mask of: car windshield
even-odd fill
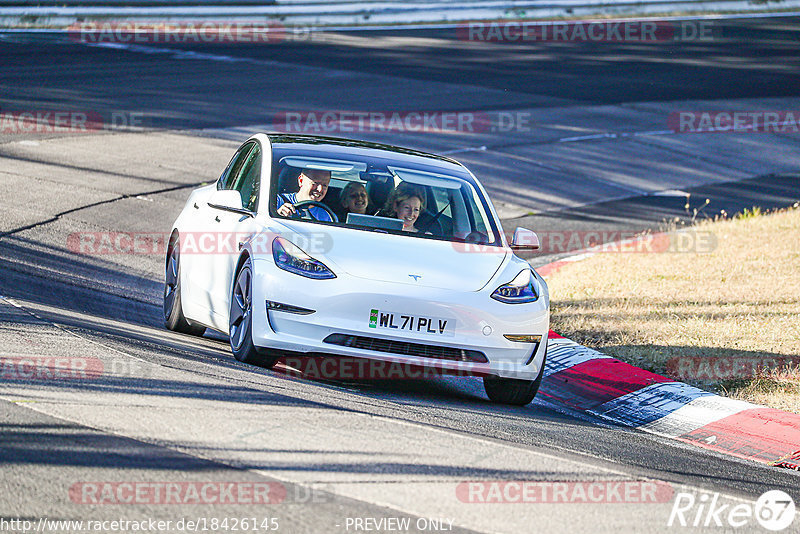
[[[486,200],[467,172],[443,171],[439,168],[391,160],[383,157],[341,156],[273,148],[272,192],[271,216],[281,218],[295,218],[318,224],[329,224],[362,230],[389,233],[411,237],[500,246],[499,229],[491,214]],[[278,213],[278,208],[287,203],[296,207],[294,214],[287,217]]]

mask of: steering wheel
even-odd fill
[[[317,220],[310,212],[310,207],[317,206],[321,208],[330,215],[333,222],[339,222],[336,214],[325,204],[321,202],[308,200],[310,201],[302,201],[297,203],[293,205],[295,209],[299,212],[304,212],[308,217],[312,219]],[[302,215],[298,214],[302,218],[307,218]]]

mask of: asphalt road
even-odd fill
[[[314,32],[263,43],[179,43],[162,37],[153,43],[129,43],[133,46],[151,48],[149,55],[133,54],[123,48],[85,48],[79,35],[3,35],[3,109],[88,109],[112,112],[145,112],[155,127],[176,128],[228,127],[254,124],[278,111],[311,109],[392,110],[465,110],[608,105],[621,103],[795,97],[800,83],[797,48],[800,33],[793,18],[670,23],[708,26],[708,39],[643,42],[487,42],[460,38],[457,28],[422,31],[380,31],[353,33]],[[87,44],[120,45],[113,35],[86,35]],[[204,57],[174,54],[174,50],[208,54]],[[213,56],[229,58],[214,61]]]
[[[711,198],[708,213],[754,205],[778,207],[800,200],[796,132],[694,134],[669,131],[669,115],[679,111],[797,109],[799,86],[796,19],[740,20],[716,23],[712,41],[680,43],[484,43],[458,40],[452,30],[319,34],[310,40],[268,44],[159,44],[92,46],[52,34],[0,34],[0,104],[3,114],[34,110],[79,111],[143,122],[135,131],[19,132],[5,124],[0,135],[0,174],[5,191],[0,201],[0,340],[4,356],[67,356],[104,369],[90,380],[5,380],[0,384],[1,518],[117,519],[275,516],[283,532],[356,531],[355,518],[410,517],[416,529],[431,531],[429,518],[472,531],[667,531],[672,502],[614,504],[473,504],[458,498],[459,483],[516,480],[570,482],[658,481],[695,495],[719,493],[726,502],[750,501],[776,487],[800,500],[800,478],[794,473],[740,461],[647,435],[597,423],[538,402],[524,409],[497,406],[487,402],[476,379],[312,382],[235,363],[224,340],[170,334],[160,326],[161,255],[83,256],[69,252],[68,236],[87,231],[166,232],[192,186],[215,179],[240,140],[287,111],[441,112],[507,114],[531,120],[510,129],[415,132],[358,131],[356,136],[453,154],[473,168],[497,201],[507,226],[519,222],[539,228],[655,228],[664,218],[686,217],[685,198]],[[235,503],[166,505],[161,502],[98,505],[85,499],[86,483],[173,483],[188,485],[222,481],[282,488],[286,497],[265,507],[243,498]]]

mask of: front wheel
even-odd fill
[[[247,259],[238,272],[234,281],[232,295],[230,301],[229,325],[230,343],[234,357],[241,362],[268,368],[273,367],[279,358],[267,355],[263,349],[259,349],[253,344],[252,337],[252,265],[251,260]]]
[[[163,310],[166,329],[201,337],[205,331],[205,327],[189,323],[183,314],[181,299],[180,272],[180,245],[178,239],[173,239],[170,244],[167,254],[165,274],[165,284],[163,302]]]
[[[546,358],[546,352],[536,379],[530,380],[507,378],[492,375],[484,376],[483,381],[485,391],[490,400],[497,403],[523,406],[529,404],[535,397],[542,381]]]

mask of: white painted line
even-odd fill
[[[174,59],[205,60],[232,63],[248,63],[260,65],[265,64],[275,64],[275,62],[246,57],[236,57],[218,54],[193,52],[195,51],[152,46],[121,43],[80,43],[89,46],[115,49],[146,54],[171,54]]]
[[[690,193],[681,190],[671,189],[660,191],[652,193],[651,192],[651,196],[678,197],[689,197]]]
[[[637,136],[649,136],[668,135],[672,135],[677,133],[671,130],[656,130],[652,131],[635,132],[630,135]]]
[[[517,19],[488,21],[501,24],[510,22],[536,26],[552,25],[554,23],[589,23],[593,22],[604,23],[639,21],[682,21],[725,20],[796,17],[800,16],[800,11],[770,12],[759,12],[755,11],[731,14],[680,15],[663,17],[643,16],[636,16],[604,19],[588,17],[579,19],[565,19],[535,20]],[[453,29],[464,27],[470,21],[454,23],[436,22],[429,23],[414,22],[391,24],[367,25],[335,25],[327,26],[311,25],[302,23],[295,26],[309,28],[315,32],[344,32],[408,30],[430,30]],[[1,28],[0,35],[7,33],[60,33],[65,30],[61,28]],[[149,19],[174,15],[170,13],[160,12],[153,8],[139,8],[149,10],[141,14],[147,14]],[[221,13],[227,16],[236,15],[225,8]],[[203,13],[189,11],[185,11],[185,15],[192,15],[196,16]],[[8,16],[4,9],[0,9],[0,17]],[[473,21],[486,24],[487,20]],[[114,12],[108,14],[115,15],[119,13]]]
[[[673,135],[677,132],[670,130],[650,130],[652,131],[626,132],[615,133],[607,132],[596,134],[581,136],[569,137],[558,139],[557,142],[571,142],[591,140],[607,138],[614,139],[635,136],[650,136]],[[699,132],[691,132],[695,134]]]
[[[567,257],[558,261],[567,262],[577,262],[585,260],[595,255],[595,252],[584,252]]]
[[[447,155],[451,154],[467,152],[478,151],[486,151],[488,147],[484,146],[474,147],[467,147],[463,148],[440,152],[439,153],[443,155]]]
[[[608,138],[616,138],[618,134],[604,133],[599,133],[601,134],[596,134],[581,136],[561,138],[556,142],[571,142],[589,140]]]

